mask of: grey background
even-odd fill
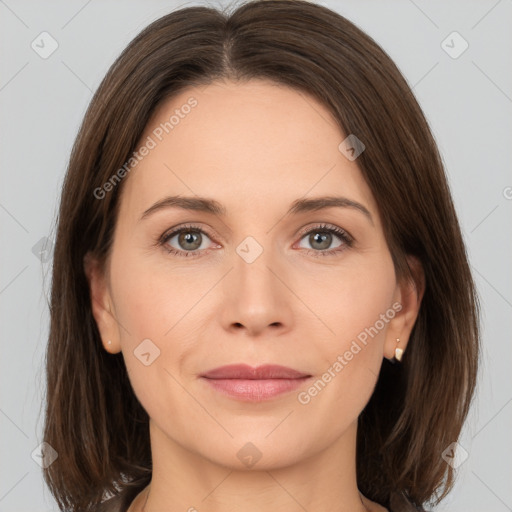
[[[2,116],[0,145],[0,221],[2,241],[0,276],[1,351],[0,426],[1,459],[0,476],[0,512],[58,510],[42,482],[41,469],[30,456],[41,441],[44,376],[43,362],[48,330],[47,302],[51,249],[37,257],[40,240],[55,235],[51,232],[70,149],[91,96],[116,56],[143,27],[173,9],[205,2],[69,0],[47,2],[0,0],[0,105]],[[483,358],[477,397],[460,443],[469,455],[460,468],[455,491],[435,510],[455,512],[499,512],[512,510],[511,465],[512,424],[511,347],[510,336],[512,300],[511,278],[512,140],[512,0],[474,1],[352,1],[330,0],[322,3],[349,18],[377,41],[390,54],[408,80],[428,118],[446,164],[449,179],[482,302]],[[45,30],[58,42],[58,50],[44,60],[30,47],[33,40]],[[455,30],[469,43],[469,48],[455,60],[446,53],[440,43]]]

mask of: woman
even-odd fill
[[[59,455],[45,470],[45,479],[62,510],[115,510],[124,512],[262,510],[403,511],[439,503],[453,487],[454,471],[442,454],[458,439],[474,393],[479,349],[477,300],[460,230],[438,150],[420,107],[396,66],[375,42],[346,19],[324,7],[299,0],[263,0],[242,4],[231,14],[204,7],[183,8],[154,22],[134,39],[110,69],[91,102],[72,153],[62,193],[54,257],[50,335],[47,358],[48,387],[44,439]]]

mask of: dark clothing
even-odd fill
[[[402,493],[395,492],[390,495],[388,508],[389,512],[428,512],[422,507],[417,507],[408,500]]]

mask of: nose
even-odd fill
[[[247,260],[235,253],[234,262],[234,267],[223,282],[223,295],[225,299],[221,307],[222,311],[221,316],[223,327],[228,330],[235,331],[245,330],[247,335],[255,337],[262,335],[267,331],[274,334],[281,334],[292,328],[293,316],[292,306],[293,294],[286,284],[289,278],[282,264],[272,255],[270,250],[265,249],[254,261]]]

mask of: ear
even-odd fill
[[[98,261],[89,251],[84,258],[84,270],[89,283],[89,287],[92,312],[102,339],[102,343],[106,351],[113,354],[121,352],[119,327],[115,317],[110,293],[106,276]]]
[[[393,304],[397,306],[392,308],[397,312],[395,316],[389,323],[384,346],[384,356],[388,359],[392,360],[395,356],[395,348],[401,349],[405,352],[413,328],[417,319],[425,289],[425,282],[424,271],[421,263],[418,258],[410,255],[406,257],[412,275],[412,279],[398,283]]]

